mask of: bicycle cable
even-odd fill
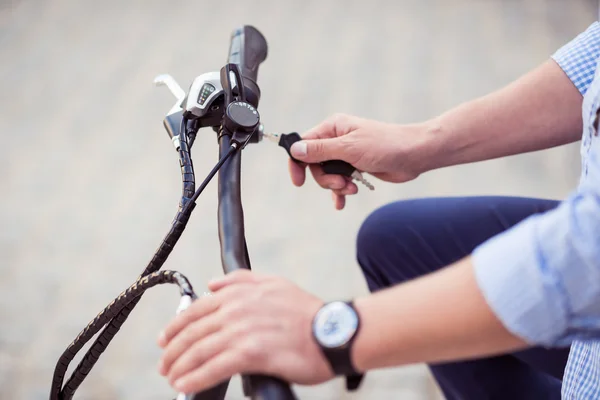
[[[189,282],[183,274],[171,271],[157,272],[165,262],[184,230],[196,204],[196,200],[229,157],[240,148],[234,142],[226,153],[222,156],[197,189],[194,191],[195,184],[193,167],[187,137],[187,126],[186,121],[182,120],[179,137],[180,143],[179,152],[183,186],[179,209],[167,234],[146,268],[134,283],[117,297],[92,320],[88,324],[62,354],[55,367],[50,395],[50,400],[70,400],[77,389],[89,373],[140,299],[145,290],[157,284],[168,283],[178,284],[182,288],[187,284],[191,292],[190,297],[195,298]],[[63,388],[63,380],[70,363],[81,349],[103,326],[104,328],[90,347],[77,366]]]

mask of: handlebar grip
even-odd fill
[[[289,384],[276,378],[269,377],[258,375],[251,375],[250,380],[252,388],[252,392],[250,396],[252,400],[297,400],[297,398],[291,389]]]
[[[266,59],[268,47],[265,37],[253,26],[245,25],[232,32],[228,60],[229,63],[237,63],[244,78],[248,78],[255,82],[257,81],[257,77],[259,65]]]
[[[264,37],[255,27],[245,25],[240,28],[232,32],[228,59],[228,63],[237,64],[244,81],[244,85],[246,94],[246,101],[257,108],[260,98],[260,89],[257,83],[257,77],[259,65],[266,59],[268,46]]]

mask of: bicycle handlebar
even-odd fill
[[[241,198],[241,151],[237,151],[222,167],[219,171],[219,183],[218,194],[219,198],[218,215],[219,236],[221,247],[221,258],[224,272],[229,273],[241,268],[250,269],[250,263],[244,233],[244,222]],[[232,33],[228,62],[238,64],[244,83],[247,92],[246,96],[249,102],[256,106],[260,98],[260,91],[256,82],[259,65],[266,59],[267,51],[267,44],[262,34],[252,26],[245,26]],[[272,377],[252,375],[246,377],[248,385],[244,387],[252,399],[259,400],[292,400],[296,399],[288,383]],[[222,135],[219,139],[219,152],[221,157],[231,146],[231,138],[227,135]],[[255,94],[254,103],[252,97],[250,93]]]
[[[243,210],[241,200],[241,186],[240,182],[241,168],[241,152],[237,151],[219,170],[218,181],[218,223],[219,237],[221,248],[221,258],[223,269],[226,274],[239,269],[250,269],[249,259],[247,255],[244,231],[244,223]],[[223,135],[219,141],[219,151],[221,155],[227,152],[230,147],[230,136]]]
[[[219,183],[218,194],[219,198],[218,215],[219,236],[221,247],[221,258],[224,272],[229,273],[239,269],[250,269],[250,265],[244,233],[244,224],[240,182],[241,168],[241,152],[237,151],[219,170]],[[287,383],[275,378],[263,376],[248,376],[248,391],[251,398],[257,400],[292,400],[296,398]],[[223,135],[219,141],[220,154],[227,152],[230,147],[230,136]]]

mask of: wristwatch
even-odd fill
[[[359,315],[351,302],[335,301],[326,304],[321,307],[314,318],[312,328],[314,337],[322,352],[336,375],[341,375],[346,376],[346,385],[348,390],[356,390],[359,386],[364,375],[356,371],[352,363],[351,356],[351,350],[353,342],[358,332],[360,325]]]

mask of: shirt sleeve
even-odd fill
[[[600,154],[591,150],[588,160],[588,171],[585,182],[571,196],[552,211],[532,216],[512,228],[477,247],[473,253],[473,261],[477,282],[488,304],[507,329],[529,343],[547,346],[568,346],[573,340],[600,339]],[[594,76],[596,59],[600,54],[600,25],[596,22],[585,32],[557,52],[554,57],[580,91],[585,94]]]
[[[559,50],[551,56],[564,71],[583,96],[589,87],[595,75],[598,57],[600,56],[600,23],[594,22],[589,28]]]
[[[544,214],[532,216],[509,230],[489,240],[476,248],[472,256],[477,283],[488,304],[507,329],[529,343],[547,346],[559,346],[568,345],[575,339],[600,338],[600,194],[597,189],[588,189],[574,194],[557,208]]]

